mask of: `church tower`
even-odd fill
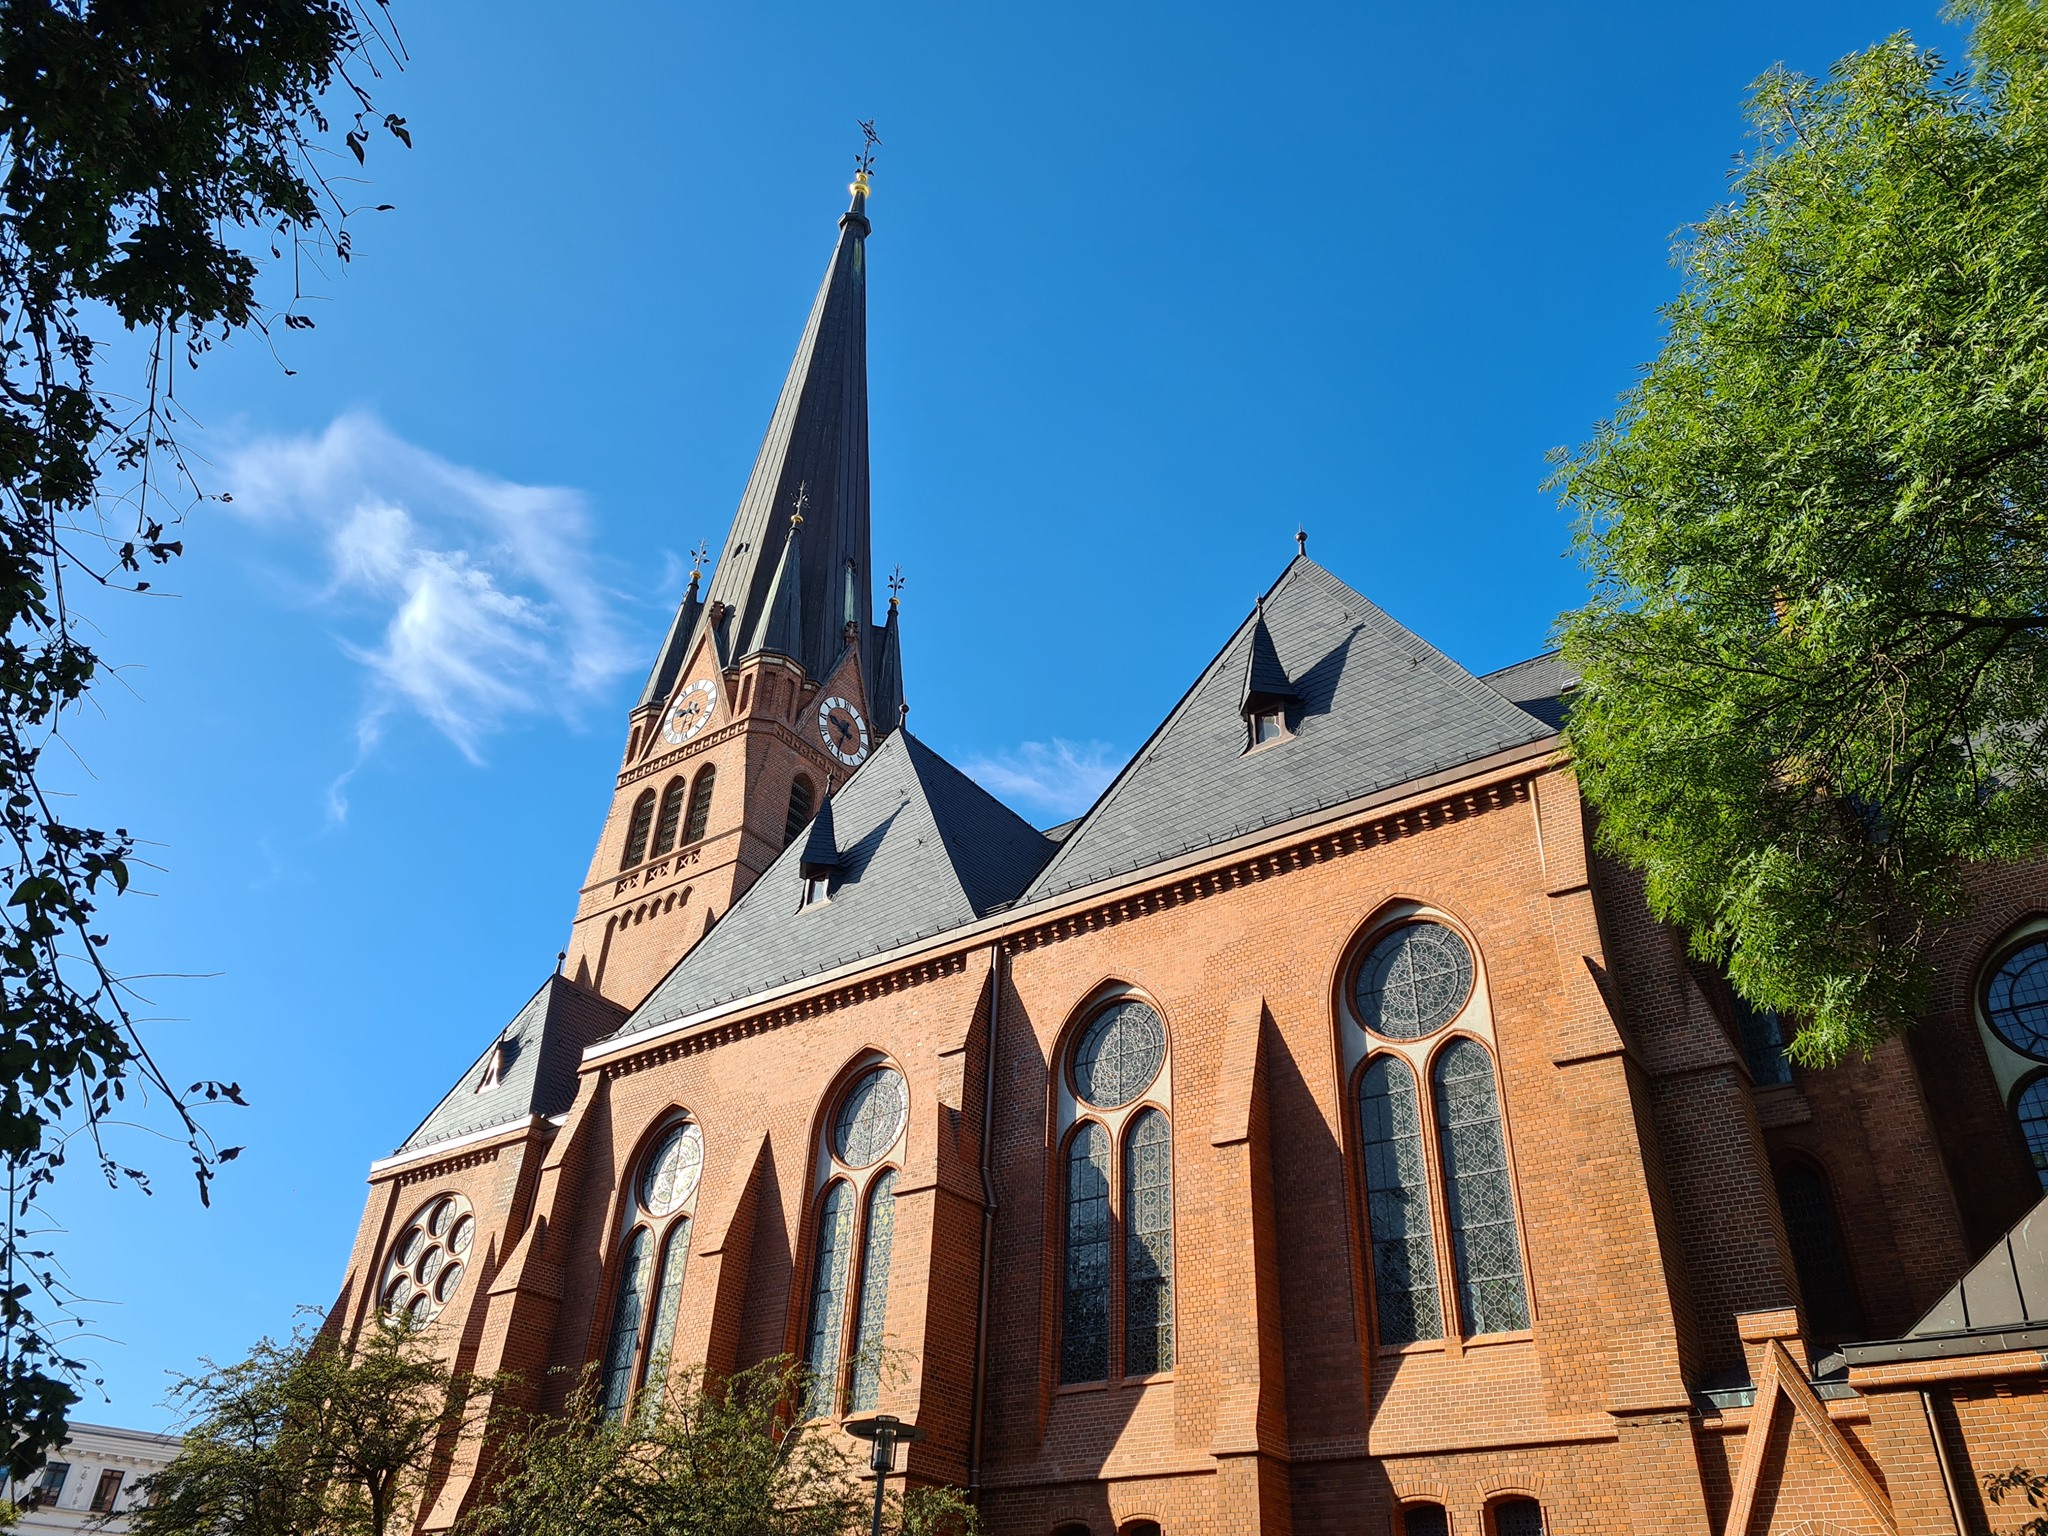
[[[864,165],[851,186],[852,201],[708,590],[694,573],[639,700],[629,715],[624,760],[579,904],[567,952],[567,973],[624,1007],[633,1008],[805,827],[828,795],[901,723],[902,685],[895,598],[883,626],[872,619],[865,285],[868,173]]]

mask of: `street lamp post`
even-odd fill
[[[876,1488],[873,1507],[872,1536],[881,1536],[886,1481],[892,1466],[894,1445],[899,1441],[913,1443],[926,1438],[923,1430],[892,1415],[878,1414],[867,1418],[845,1421],[844,1430],[855,1437],[871,1441],[870,1466],[876,1476]]]

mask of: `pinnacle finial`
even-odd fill
[[[702,539],[691,552],[691,570],[688,584],[694,589],[698,584],[709,559],[708,544]]]
[[[1304,525],[1298,524],[1297,532],[1295,538],[1298,548],[1298,554],[1305,556],[1307,544],[1307,536]]]
[[[906,584],[900,564],[894,567],[887,583],[891,594],[889,603],[892,610],[898,607],[898,596]]]
[[[804,522],[803,511],[808,504],[807,481],[800,483],[798,492],[792,503],[791,529],[800,528]]]

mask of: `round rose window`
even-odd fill
[[[1384,934],[1373,945],[1359,967],[1354,998],[1363,1024],[1377,1035],[1403,1040],[1420,1038],[1446,1025],[1462,1011],[1472,992],[1475,968],[1470,950],[1460,935],[1438,922],[1420,921],[1401,925]]]
[[[468,1203],[461,1195],[446,1194],[429,1203],[410,1222],[393,1245],[386,1263],[381,1295],[386,1310],[405,1313],[421,1323],[431,1319],[455,1296],[465,1275],[476,1234],[476,1223]]]
[[[877,1161],[893,1146],[901,1133],[907,1112],[907,1092],[903,1077],[890,1066],[877,1066],[864,1073],[849,1090],[837,1118],[834,1138],[836,1155],[850,1167],[865,1167]]]
[[[701,1175],[703,1158],[702,1132],[696,1123],[687,1121],[676,1125],[663,1137],[641,1176],[640,1201],[646,1212],[655,1217],[667,1215],[687,1203],[695,1192]]]
[[[1164,1025],[1157,1014],[1143,1002],[1128,998],[1106,1009],[1087,1027],[1074,1054],[1075,1087],[1082,1099],[1098,1108],[1113,1109],[1134,1101],[1155,1081],[1163,1064],[1165,1049]]]

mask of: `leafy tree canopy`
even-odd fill
[[[857,1462],[822,1421],[795,1421],[791,1407],[811,1400],[806,1372],[792,1360],[776,1359],[711,1384],[698,1373],[678,1372],[670,1382],[661,1362],[632,1414],[608,1417],[594,1378],[586,1379],[561,1415],[524,1417],[497,1427],[495,1457],[498,1474],[489,1497],[466,1517],[461,1536],[855,1536],[870,1529],[872,1487],[856,1480]],[[971,1536],[980,1527],[958,1491],[944,1486],[901,1492],[900,1478],[889,1488],[885,1529],[897,1536]]]
[[[100,1131],[147,1100],[155,1125],[185,1139],[203,1201],[216,1168],[239,1149],[217,1147],[194,1111],[207,1101],[241,1101],[233,1082],[175,1086],[153,1062],[132,1013],[138,996],[108,957],[101,902],[129,886],[132,838],[72,820],[46,778],[43,754],[103,672],[80,624],[96,593],[149,590],[156,569],[183,552],[175,526],[197,492],[180,446],[173,376],[237,333],[309,328],[296,285],[325,257],[349,258],[348,214],[323,167],[361,162],[375,120],[363,79],[398,56],[377,0],[11,0],[0,7],[0,1182],[0,1468],[25,1478],[59,1440],[86,1369],[66,1348],[83,1323],[37,1203],[73,1151],[87,1149],[107,1180],[148,1186],[147,1171],[122,1162]],[[266,306],[258,282],[270,260],[289,264],[293,289],[283,306]],[[408,143],[404,121],[387,113],[380,127]]]
[[[1800,1021],[1792,1054],[1817,1065],[1863,1050],[1907,1025],[1925,997],[1930,932],[1960,910],[1970,862],[2033,857],[2048,837],[2048,147],[2048,21],[2038,0],[1972,0],[1953,14],[1972,25],[1967,68],[1957,72],[1903,34],[1840,61],[1823,81],[1773,69],[1753,89],[1754,150],[1736,160],[1732,201],[1684,234],[1676,258],[1684,277],[1661,352],[1590,442],[1560,459],[1553,483],[1579,515],[1579,545],[1596,578],[1591,602],[1561,620],[1561,644],[1583,674],[1568,728],[1575,764],[1608,848],[1645,872],[1649,902],[1752,1002]]]
[[[172,1398],[189,1414],[180,1451],[169,1466],[145,1481],[145,1499],[129,1518],[133,1536],[384,1536],[394,1528],[406,1530],[423,1494],[447,1467],[450,1448],[498,1382],[451,1371],[440,1359],[436,1341],[421,1325],[395,1312],[376,1321],[349,1349],[330,1336],[302,1330],[283,1345],[265,1338],[243,1361],[207,1369],[178,1383]]]

